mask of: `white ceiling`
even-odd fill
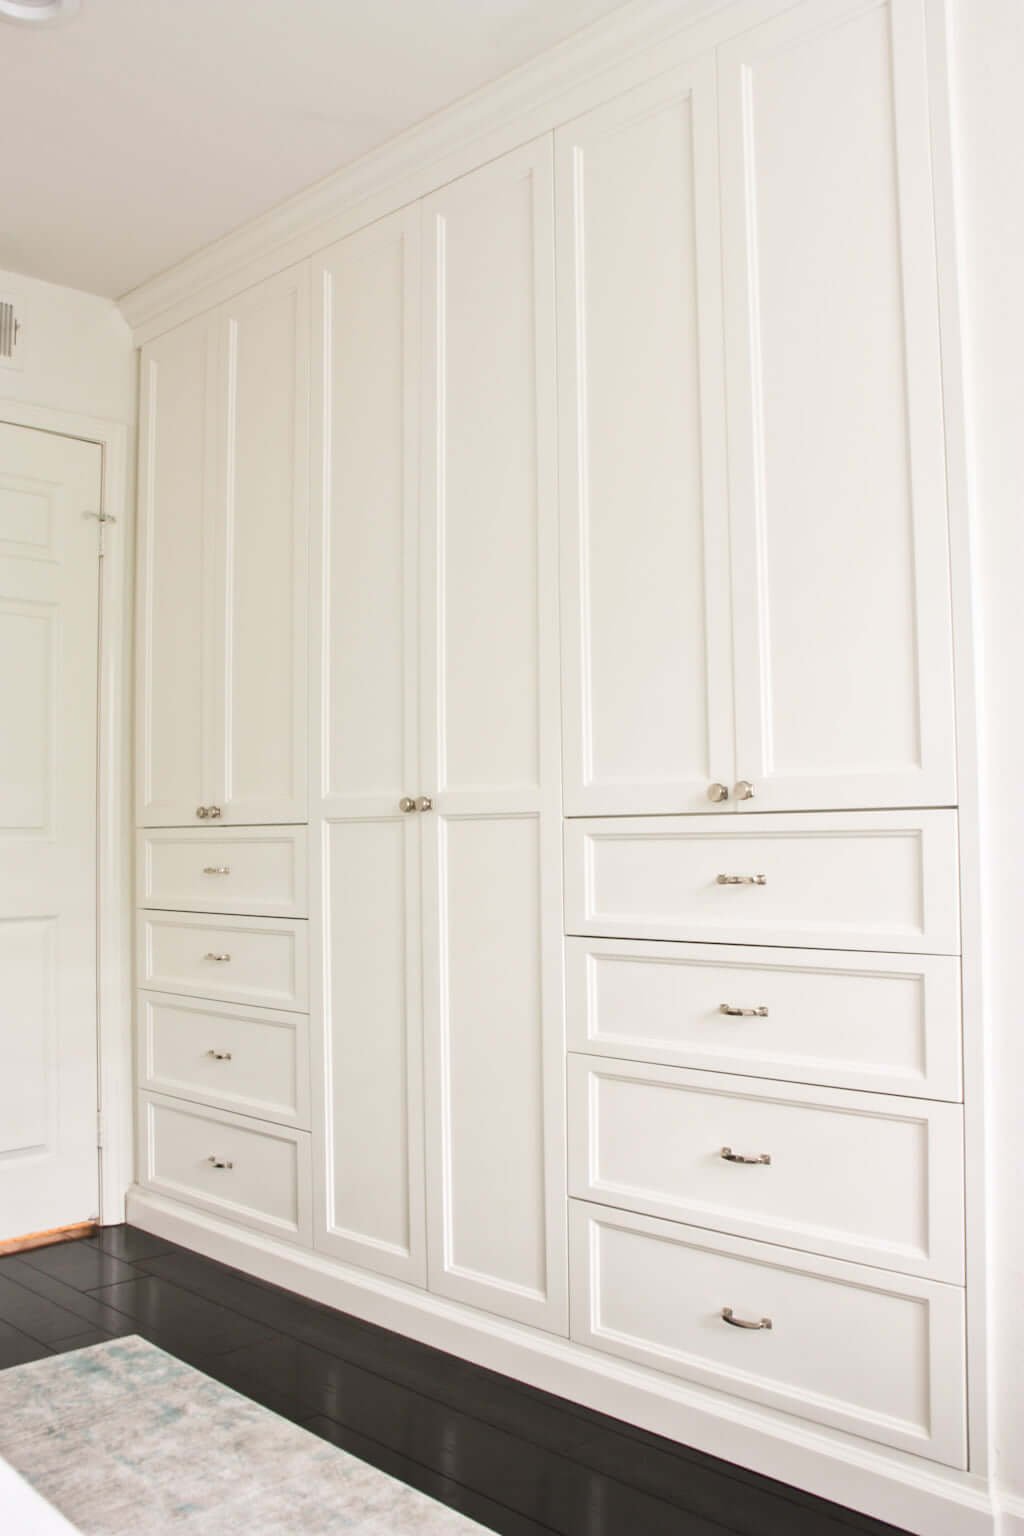
[[[0,267],[116,298],[232,229],[615,8],[620,0],[83,0],[76,19],[37,29],[0,22]]]

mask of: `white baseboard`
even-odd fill
[[[128,1222],[267,1281],[587,1407],[923,1536],[1024,1536],[1024,1502],[1016,1510],[1004,1501],[998,1525],[985,1481],[893,1451],[634,1366],[553,1335],[546,1334],[234,1225],[137,1187],[127,1193]]]
[[[1024,1496],[997,1492],[996,1499],[997,1511],[995,1529],[997,1536],[1024,1536]]]

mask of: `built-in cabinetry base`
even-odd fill
[[[578,1344],[254,1232],[137,1187],[127,1193],[127,1219],[135,1225],[277,1285],[601,1412],[925,1536],[997,1536],[998,1526],[987,1484],[981,1479],[884,1448],[639,1367]]]

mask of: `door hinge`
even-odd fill
[[[99,557],[102,558],[104,554],[104,538],[106,525],[116,523],[116,516],[101,509],[100,511],[87,511],[83,513],[83,517],[95,520],[99,526]]]
[[[96,1146],[101,1149],[104,1147],[104,1130],[103,1117],[101,1112],[97,1112],[96,1123]]]

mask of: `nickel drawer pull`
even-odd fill
[[[760,1006],[748,1008],[732,1006],[726,1003],[720,1003],[719,1008],[720,1014],[736,1017],[752,1017],[765,1018],[769,1016],[769,1010],[767,1006]]]
[[[232,1060],[232,1052],[222,1052],[211,1048],[205,1054],[209,1057],[219,1061],[228,1061]]]
[[[207,875],[229,875],[231,872],[229,866],[205,866],[202,872]]]
[[[222,1169],[229,1170],[233,1169],[233,1162],[229,1160],[225,1160],[212,1155],[206,1159],[210,1166],[216,1169]]]
[[[228,962],[232,959],[230,953],[224,952],[207,952],[205,959],[216,962]]]
[[[730,1146],[723,1146],[720,1150],[719,1155],[722,1159],[734,1164],[753,1165],[771,1165],[771,1154],[763,1153],[753,1157],[734,1153]]]
[[[723,1307],[720,1313],[721,1319],[731,1326],[748,1330],[772,1330],[773,1326],[772,1319],[764,1316],[758,1321],[746,1320],[735,1316],[731,1307]]]
[[[743,875],[718,874],[716,884],[733,886],[740,885],[752,885],[763,886],[767,884],[767,876],[763,874]]]

